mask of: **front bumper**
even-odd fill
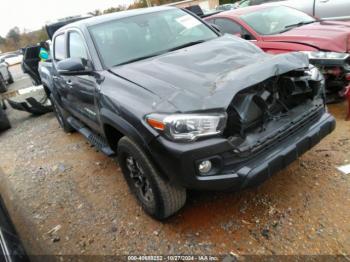
[[[273,174],[287,166],[300,156],[318,143],[323,138],[335,129],[335,120],[329,113],[324,113],[318,120],[292,134],[272,147],[254,156],[239,159],[234,155],[232,146],[227,139],[221,138],[214,138],[187,144],[175,143],[159,137],[150,144],[151,155],[162,174],[164,174],[174,183],[187,189],[210,190],[237,190],[243,188],[257,185],[261,183]],[[208,176],[200,176],[197,170],[198,161],[206,159],[212,159],[215,164],[215,174]]]

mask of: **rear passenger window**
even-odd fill
[[[60,34],[62,35],[58,35],[55,39],[54,46],[54,56],[55,60],[62,60],[66,58],[66,53],[65,40],[65,36],[64,34]]]
[[[242,32],[242,27],[238,24],[230,20],[226,19],[217,18],[216,20],[215,18],[215,23],[219,28],[222,33],[235,34],[241,34]]]
[[[69,57],[72,58],[81,58],[88,59],[87,53],[85,48],[84,41],[80,34],[76,32],[72,32],[70,33],[69,34]]]

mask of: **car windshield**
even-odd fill
[[[242,0],[244,1],[240,1],[238,5],[240,8],[249,6],[250,4],[250,0]]]
[[[89,27],[89,29],[104,65],[109,68],[115,66],[132,62],[161,54],[184,47],[210,40],[219,36],[199,20],[185,12],[179,9],[170,9],[172,10],[161,11],[118,19]]]
[[[267,8],[254,12],[240,16],[241,19],[246,23],[254,30],[258,33],[262,35],[272,35],[284,32],[289,30],[295,27],[315,22],[316,20],[312,17],[300,11],[288,7],[282,6],[277,7],[271,7]]]

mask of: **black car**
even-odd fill
[[[317,69],[309,65],[307,56],[301,53],[291,53],[273,56],[267,54],[249,42],[233,36],[219,34],[215,29],[187,11],[171,7],[158,7],[123,12],[91,18],[68,25],[58,30],[53,38],[52,63],[40,63],[39,70],[44,86],[51,98],[58,121],[66,133],[77,130],[105,154],[117,157],[129,187],[147,213],[160,220],[176,213],[185,203],[187,189],[212,190],[236,190],[258,184],[289,164],[316,144],[335,128],[335,120],[325,109],[324,78]]]
[[[0,261],[9,262],[29,262],[29,259],[25,251],[12,222],[4,204],[3,200],[0,194]],[[0,171],[0,175],[4,175]]]
[[[0,132],[3,131],[7,130],[7,129],[11,128],[11,125],[6,113],[5,109],[6,109],[5,103],[1,98],[1,94],[0,97]]]

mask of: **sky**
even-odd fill
[[[81,14],[85,14],[91,11],[98,9],[104,10],[110,7],[116,7],[120,5],[128,5],[134,2],[131,0],[44,0],[1,0],[0,31],[0,36],[5,37],[9,30],[17,25],[22,32],[24,30],[22,29],[33,30],[39,29],[48,22],[53,21],[57,19]]]

